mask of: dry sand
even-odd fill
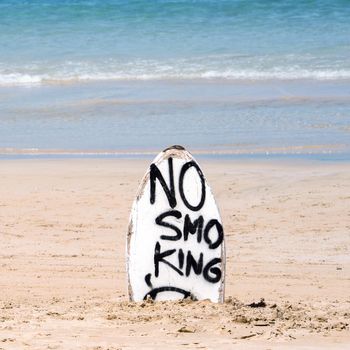
[[[0,165],[0,349],[165,349],[220,349],[325,348],[350,349],[350,163],[270,163],[266,162],[202,161],[201,165],[214,192],[223,217],[227,247],[226,302],[220,305],[207,302],[189,302],[129,303],[126,298],[125,238],[130,207],[139,182],[148,164],[143,160],[1,160]],[[263,297],[267,306],[254,308],[246,305],[258,301]]]

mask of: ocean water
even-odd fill
[[[124,0],[91,1],[87,0],[1,0],[0,5],[0,148],[3,153],[27,149],[103,152],[158,149],[174,143],[181,143],[190,148],[242,153],[350,153],[350,3],[346,0],[265,0],[197,0]]]
[[[50,81],[129,79],[161,79],[172,78],[185,79],[202,78],[257,79],[275,78],[280,79],[314,78],[319,79],[341,79],[350,78],[350,3],[346,0],[197,0],[107,0],[103,1],[79,0],[1,0],[0,8],[0,84],[36,83]]]

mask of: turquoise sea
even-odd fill
[[[350,158],[350,1],[346,0],[259,0],[139,0],[135,1],[109,0],[104,1],[74,0],[0,0],[0,153],[64,153],[109,154],[159,150],[171,144],[182,144],[193,150],[231,154],[279,154],[290,155],[325,154]]]

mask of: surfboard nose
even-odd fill
[[[173,149],[183,151],[186,149],[182,146],[180,145],[173,145],[163,150],[163,152],[165,152]]]

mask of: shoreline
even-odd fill
[[[190,147],[190,153],[194,156],[202,159],[223,160],[294,160],[307,160],[332,161],[350,161],[350,150],[347,145],[327,145],[323,144],[317,145],[293,145],[281,147],[257,147],[253,145],[236,144],[215,145],[209,147]],[[149,147],[144,148],[104,149],[50,149],[28,148],[0,147],[0,160],[21,159],[80,159],[150,159],[155,157],[163,148]]]
[[[181,144],[194,153],[260,154],[335,153],[350,153],[348,111],[350,99],[350,82],[296,82],[224,83],[216,81],[204,82],[193,81],[172,83],[161,81],[146,82],[95,82],[88,84],[26,88],[21,87],[0,89],[3,93],[2,116],[0,123],[0,153],[59,153],[132,153],[157,152],[170,144]]]
[[[310,162],[335,163],[350,163],[350,153],[335,153],[331,152],[317,153],[272,153],[268,152],[264,153],[238,153],[214,152],[210,153],[193,151],[195,152],[191,152],[194,157],[201,160],[219,162],[242,162],[246,161],[251,162],[294,163]],[[42,153],[0,153],[0,162],[6,161],[37,160],[48,160],[52,161],[67,160],[133,160],[146,160],[150,161],[155,158],[159,152],[76,152],[48,153],[44,152]]]

